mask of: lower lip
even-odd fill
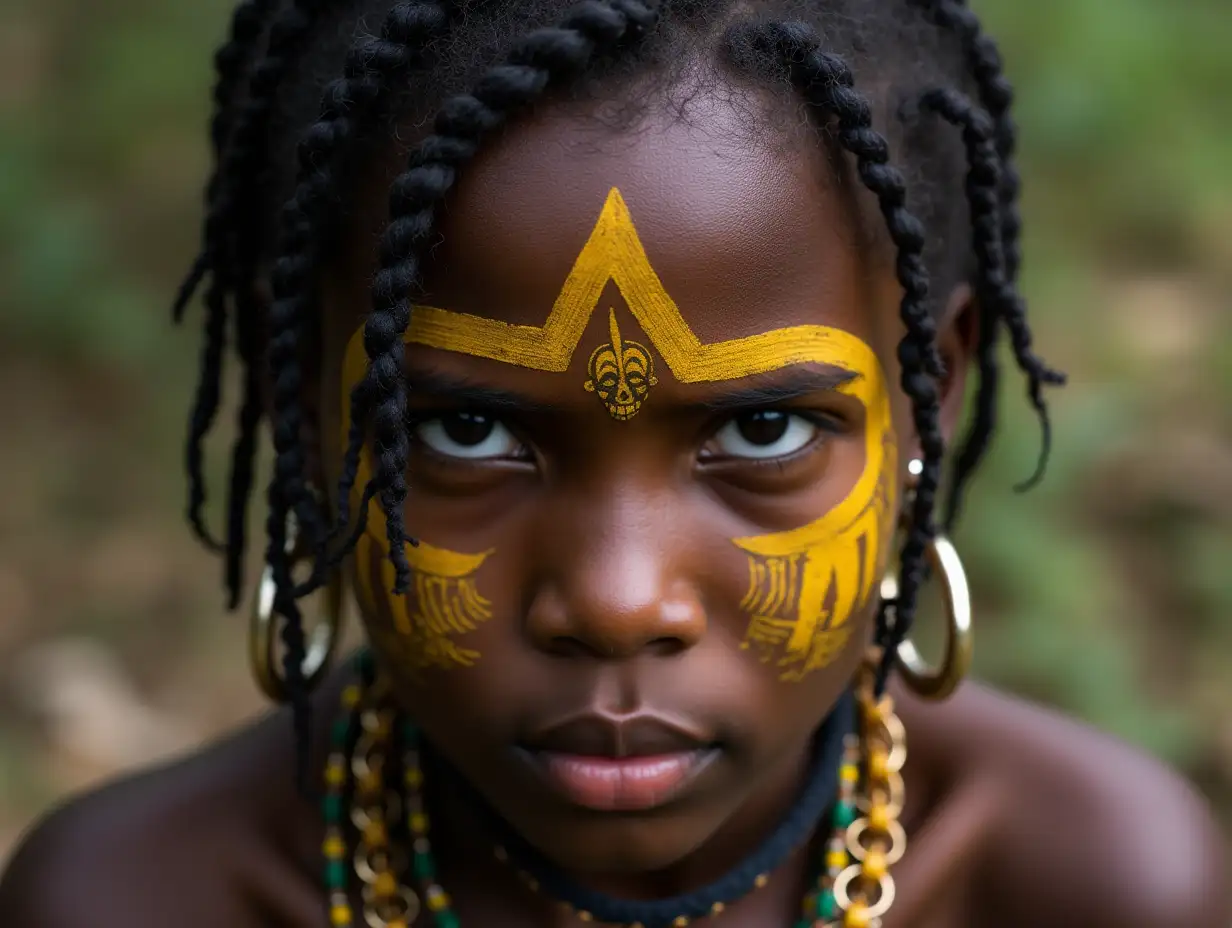
[[[596,811],[645,811],[661,806],[673,798],[706,767],[717,753],[713,748],[659,755],[620,758],[583,756],[545,752],[536,753],[532,756],[551,784],[573,804]]]

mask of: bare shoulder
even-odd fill
[[[30,832],[0,879],[0,924],[37,928],[153,928],[173,924],[191,928],[224,925],[240,928],[285,924],[312,925],[314,920],[287,917],[300,903],[299,883],[308,881],[286,849],[287,823],[298,820],[292,804],[301,801],[290,787],[291,765],[278,759],[289,743],[286,720],[273,717],[178,762],[116,782],[70,802],[50,814]]]
[[[997,811],[988,828],[985,861],[976,879],[977,909],[997,912],[999,925],[1068,924],[1125,928],[1161,928],[1181,924],[1196,928],[1225,928],[1232,921],[1226,849],[1211,809],[1185,780],[1160,762],[1107,735],[1048,710],[977,685],[968,685],[949,703],[930,707],[903,697],[902,711],[925,765],[947,781],[998,783]]]

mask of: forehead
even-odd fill
[[[687,115],[650,112],[640,124],[613,130],[586,113],[557,106],[517,124],[501,138],[490,143],[463,172],[438,225],[442,237],[425,264],[424,303],[521,325],[542,325],[614,187],[620,190],[650,261],[692,331],[705,343],[804,324],[835,326],[867,338],[867,301],[850,212],[821,148],[807,129],[750,125],[750,108],[703,96],[691,101]],[[373,184],[365,221],[375,230],[383,222],[387,178]],[[366,284],[371,274],[347,275]],[[368,301],[361,299],[356,324]],[[371,249],[358,263],[371,262]]]

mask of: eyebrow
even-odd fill
[[[487,409],[533,413],[550,411],[555,408],[554,404],[536,400],[519,393],[476,383],[468,380],[436,372],[420,371],[408,371],[405,378],[406,385],[412,393],[424,393],[462,405]]]
[[[833,367],[827,367],[822,369],[797,368],[774,373],[774,380],[763,384],[702,399],[693,405],[712,411],[727,411],[772,406],[821,392],[831,392],[861,377],[858,373]]]
[[[773,406],[821,392],[831,392],[860,377],[859,373],[831,367],[820,369],[799,368],[773,373],[774,381],[682,404],[684,406],[718,412]],[[407,372],[405,380],[409,390],[470,407],[533,414],[558,410],[558,404],[537,400],[516,392],[475,383],[470,380],[436,372],[419,370]]]

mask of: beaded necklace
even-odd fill
[[[358,887],[363,921],[369,928],[412,928],[426,907],[432,928],[461,928],[448,894],[437,880],[422,789],[423,783],[418,729],[391,707],[372,698],[372,661],[365,651],[357,661],[360,682],[345,687],[342,696],[343,716],[334,723],[325,771],[326,792],[323,800],[325,879],[333,928],[356,928],[349,890]],[[861,738],[851,734],[844,740],[837,798],[833,804],[831,828],[795,928],[878,928],[894,897],[894,882],[887,870],[904,852],[907,838],[897,819],[902,809],[903,786],[900,772],[906,757],[904,733],[887,697],[874,700],[870,681],[862,681],[858,690],[865,753],[861,783]],[[525,886],[539,892],[539,883],[527,873],[517,871]],[[670,922],[671,928],[683,928],[697,921],[681,915]],[[721,916],[729,903],[719,901],[710,906],[709,916]],[[583,923],[596,920],[588,910],[570,909]],[[505,863],[513,863],[504,848],[494,847],[494,854]],[[766,885],[770,874],[757,875],[754,890]],[[647,928],[639,922],[624,928]]]

